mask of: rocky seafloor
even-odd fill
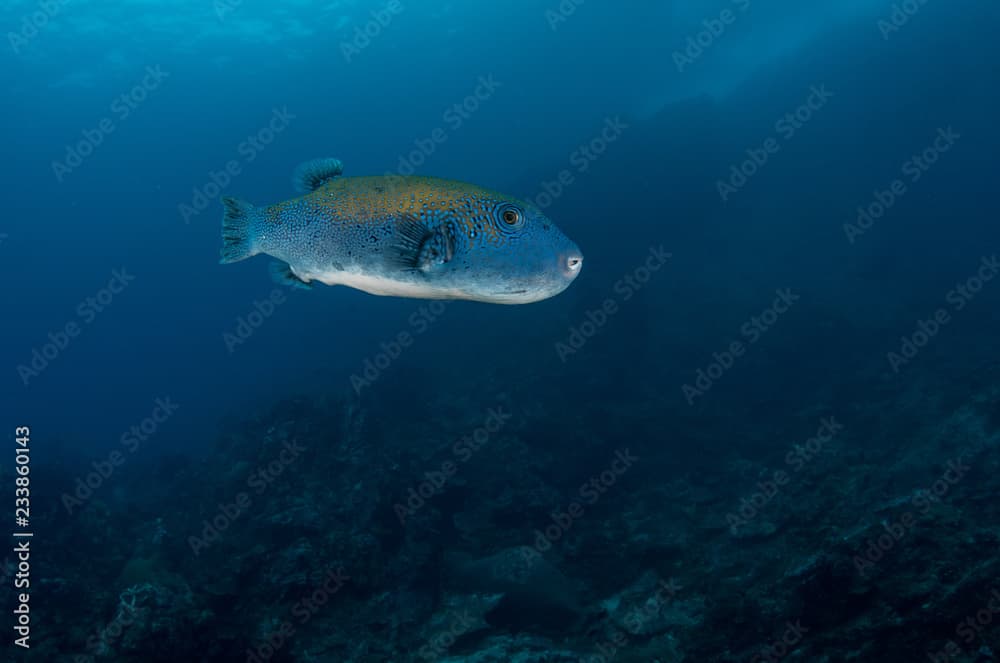
[[[82,466],[74,461],[49,470],[35,503],[43,504],[33,592],[35,628],[31,661],[438,661],[445,663],[835,661],[994,661],[1000,648],[1000,512],[996,499],[1000,478],[1000,366],[967,370],[961,380],[918,376],[870,387],[863,401],[841,388],[823,406],[776,414],[781,404],[719,398],[699,409],[686,407],[673,390],[576,407],[587,383],[557,394],[543,377],[510,390],[501,376],[480,377],[466,388],[423,403],[353,396],[291,399],[223,425],[206,457],[167,456],[122,468],[78,504],[64,505]]]

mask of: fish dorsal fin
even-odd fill
[[[399,220],[396,231],[396,238],[389,259],[397,266],[410,270],[417,270],[426,273],[434,267],[445,264],[451,260],[455,251],[455,245],[447,223],[441,225],[437,230],[433,230],[415,218],[407,215]]]
[[[343,173],[343,165],[340,160],[333,158],[318,158],[300,164],[296,169],[293,175],[293,183],[296,191],[305,194],[312,192]]]

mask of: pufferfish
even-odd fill
[[[263,253],[278,259],[271,272],[276,281],[307,288],[314,282],[351,287],[371,294],[414,298],[467,300],[505,304],[524,304],[551,298],[564,290],[581,272],[583,257],[579,248],[533,204],[466,183],[422,176],[380,176],[340,177],[344,169],[340,160],[327,158],[306,162],[297,169],[293,179],[300,197],[259,208],[230,196],[222,199],[225,209],[222,231],[221,263],[236,262]]]

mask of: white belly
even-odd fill
[[[310,274],[307,278],[317,280],[328,285],[342,285],[360,290],[374,295],[429,299],[462,299],[466,296],[460,291],[453,289],[443,289],[425,284],[402,281],[359,273],[339,270],[315,274]]]

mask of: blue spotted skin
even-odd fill
[[[302,197],[254,210],[250,228],[252,253],[265,253],[288,263],[295,276],[305,282],[341,283],[374,293],[436,299],[464,299],[502,303],[526,303],[548,298],[564,290],[579,272],[582,259],[579,248],[534,206],[514,198],[465,183],[426,177],[372,176],[334,179]],[[411,237],[415,228],[430,237],[418,261],[415,246],[407,243],[407,227]],[[403,264],[400,260],[400,246],[411,248],[416,264]]]

